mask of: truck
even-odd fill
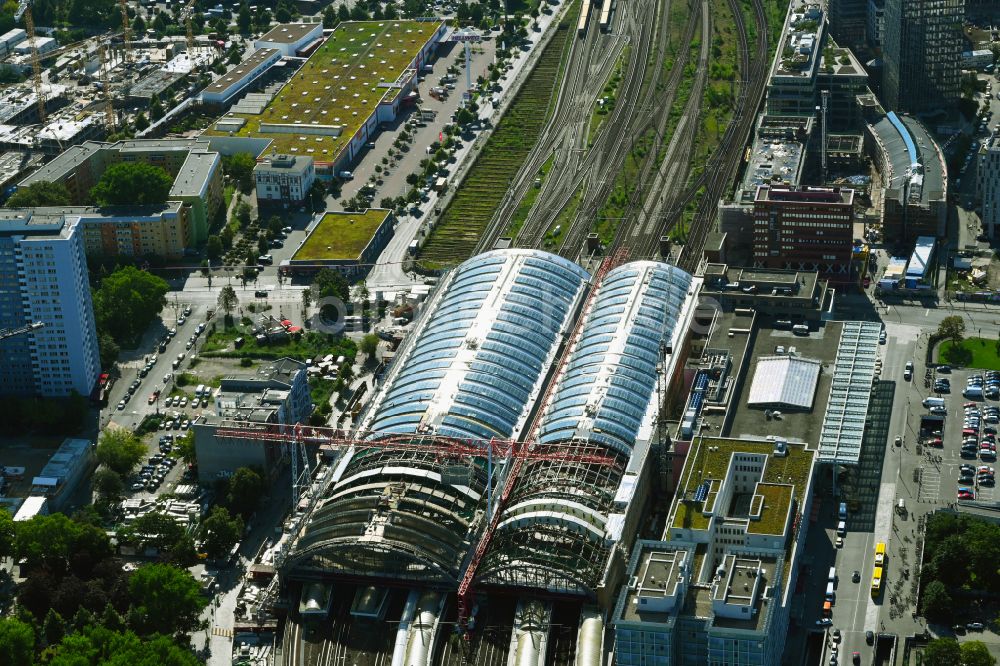
[[[420,119],[426,121],[432,121],[436,119],[436,111],[429,109],[421,109],[419,112]]]
[[[922,401],[922,405],[926,408],[941,407],[945,407],[945,399],[938,397],[927,397]]]

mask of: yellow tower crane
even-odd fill
[[[116,121],[110,87],[110,80],[105,42],[101,41],[98,46],[99,64],[99,72],[105,103],[105,119],[107,130],[109,134],[115,132],[116,128]]]
[[[195,46],[192,21],[193,9],[194,0],[189,0],[186,5],[184,10],[185,14],[186,30],[188,56],[192,61],[192,68],[193,66],[194,50]]]
[[[126,0],[119,0],[120,9],[122,16],[124,51],[124,61],[127,63],[133,63],[132,40],[132,31],[128,16]]]
[[[41,66],[37,46],[34,23],[30,6],[32,0],[20,0],[19,4],[14,16],[15,23],[23,17],[28,40],[31,49],[30,53],[33,76],[33,85],[37,100],[39,117],[41,124],[46,120],[46,108],[45,97],[42,84]]]

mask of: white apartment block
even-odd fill
[[[995,134],[985,141],[979,152],[979,163],[977,171],[977,195],[982,199],[982,210],[981,217],[984,231],[991,237],[995,235],[1000,219],[1000,136]]]
[[[15,328],[33,322],[41,322],[45,327],[0,341],[0,394],[63,397],[74,391],[85,396],[89,394],[99,373],[100,365],[96,331],[84,249],[82,229],[78,218],[34,217],[30,211],[0,211],[0,328]]]

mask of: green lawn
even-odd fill
[[[301,261],[331,259],[357,259],[368,244],[375,232],[390,213],[381,209],[370,209],[362,213],[328,212],[293,257],[293,261]]]
[[[946,341],[941,344],[939,351],[940,360],[958,366],[991,370],[1000,370],[1000,354],[998,354],[998,341],[994,339],[987,339],[972,337],[964,340],[957,349],[951,341]]]

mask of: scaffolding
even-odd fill
[[[521,475],[525,460],[519,457],[513,461],[497,503],[487,518],[488,523],[459,584],[458,591],[458,621],[463,628],[467,627],[471,609],[472,588],[480,565],[488,551],[499,524],[501,516]],[[594,277],[576,324],[563,349],[549,383],[526,433],[529,440],[534,439],[543,414],[548,406],[562,370],[583,329],[585,317],[604,278],[609,271],[627,260],[628,249],[620,249],[614,254],[604,259]],[[556,449],[552,447],[542,447],[541,451],[558,450],[571,458],[580,459],[575,454],[580,449],[591,451],[595,449],[603,452],[603,448],[581,443],[580,447],[574,446]],[[618,461],[611,457],[609,465],[617,465]]]

